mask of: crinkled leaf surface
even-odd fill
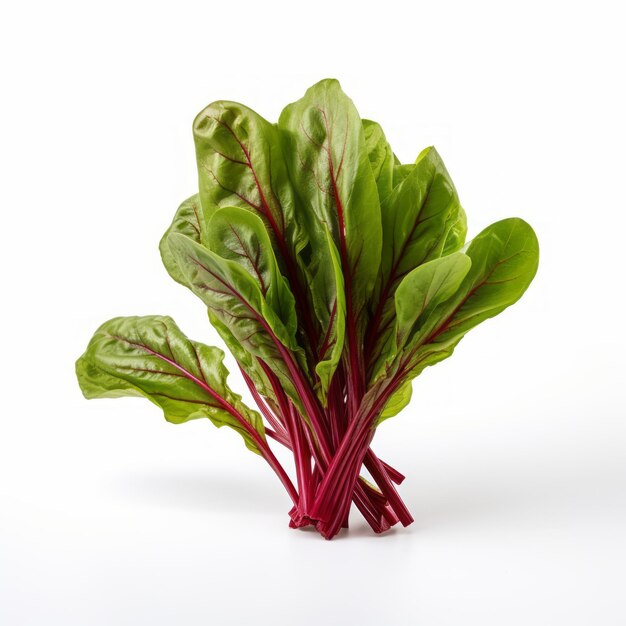
[[[270,238],[261,219],[249,211],[235,207],[228,207],[216,211],[210,219],[206,240],[208,247],[222,258],[230,260],[244,267],[250,275],[257,283],[266,302],[276,313],[285,326],[288,334],[295,335],[297,323],[294,298],[287,282],[282,275],[272,248]]]
[[[301,223],[294,211],[294,199],[277,128],[248,107],[234,102],[218,101],[208,106],[196,117],[193,127],[197,159],[201,202],[208,220],[218,207],[235,206],[247,209],[263,219],[277,249],[279,258],[287,256],[292,257],[307,241]]]
[[[208,222],[219,207],[233,206],[244,209],[259,217],[264,222],[275,252],[279,266],[295,298],[300,341],[304,347],[311,375],[314,364],[313,347],[317,341],[319,330],[310,312],[311,302],[305,278],[307,271],[302,265],[300,251],[307,245],[308,233],[300,212],[296,210],[295,195],[288,173],[279,129],[246,106],[234,102],[220,101],[210,105],[198,115],[194,123],[194,135],[196,147],[201,202]]]
[[[537,238],[531,227],[520,218],[510,218],[495,223],[483,230],[468,246],[466,253],[471,260],[471,267],[460,287],[454,295],[435,309],[428,319],[411,338],[404,350],[401,368],[416,375],[428,365],[446,358],[466,333],[481,322],[498,314],[518,300],[524,293],[534,277],[538,268],[539,250]]]
[[[344,94],[336,80],[324,80],[310,88],[302,99],[286,107],[280,116],[279,127],[284,133],[289,174],[299,195],[303,216],[307,222],[310,237],[318,250],[326,250],[325,227],[329,229],[339,252],[345,281],[348,324],[356,324],[361,318],[372,290],[379,265],[382,240],[379,203],[376,183],[369,160],[362,122],[351,100]]]
[[[433,147],[423,151],[407,176],[382,204],[383,238],[382,264],[373,299],[372,318],[368,330],[368,362],[372,365],[380,356],[380,352],[392,330],[395,316],[394,294],[401,280],[410,272],[422,264],[441,256],[447,237],[452,227],[458,223],[462,211],[457,194],[443,163]]]
[[[265,362],[279,377],[286,390],[295,402],[300,402],[293,386],[293,381],[286,363],[299,350],[294,337],[265,300],[258,284],[243,266],[231,260],[225,259],[181,234],[174,234],[169,239],[172,252],[190,288],[209,308],[213,316],[229,329],[233,336],[246,351]]]
[[[199,195],[197,193],[183,202],[178,208],[171,224],[164,234],[159,244],[159,248],[163,264],[171,277],[177,282],[186,286],[185,279],[179,267],[170,250],[168,240],[170,236],[175,233],[179,233],[185,235],[199,243],[201,242],[206,230],[204,217],[200,203]]]
[[[260,415],[243,404],[240,396],[232,392],[227,384],[227,371],[223,363],[223,352],[217,348],[188,340],[171,318],[158,316],[115,318],[108,321],[97,330],[87,348],[76,364],[78,380],[86,398],[114,397],[140,395],[147,398],[162,409],[167,420],[176,423],[204,417],[210,419],[217,427],[226,425],[236,430],[244,439],[247,446],[254,451],[259,452],[255,439],[264,440],[264,427]]]
[[[160,251],[163,263],[172,278],[186,287],[191,288],[186,278],[170,248],[170,236],[177,233],[188,237],[197,243],[207,240],[207,228],[199,200],[199,195],[195,195],[181,204],[170,226],[163,236],[160,243]],[[260,365],[254,356],[247,351],[234,336],[227,324],[223,324],[209,309],[209,320],[243,369],[253,381],[261,394],[266,397],[273,397],[271,389]]]

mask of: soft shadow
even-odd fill
[[[488,477],[477,473],[473,476],[432,476],[430,480],[406,481],[399,490],[416,522],[405,528],[398,524],[388,531],[379,535],[375,534],[353,506],[351,512],[349,529],[342,529],[334,540],[342,541],[351,537],[366,538],[375,541],[432,530],[489,522],[519,524],[543,516],[565,511],[580,502],[580,496],[569,492],[563,484],[555,485],[547,481],[532,480],[526,483],[511,476]],[[211,475],[198,472],[173,472],[155,471],[119,475],[106,486],[113,497],[147,506],[170,510],[181,510],[203,514],[222,513],[275,515],[284,512],[286,525],[291,502],[278,483],[242,474]],[[320,539],[312,527],[293,531],[304,539]]]
[[[200,513],[229,512],[274,514],[281,507],[288,510],[291,504],[288,498],[267,481],[262,481],[236,475],[213,476],[189,472],[163,473],[159,472],[136,474],[126,474],[115,479],[109,485],[110,490],[117,497],[161,508],[185,510]]]
[[[287,513],[291,506],[291,502],[281,491],[279,485],[273,485],[267,481],[255,480],[242,475],[218,476],[204,475],[194,472],[168,472],[156,471],[121,475],[113,479],[108,486],[110,493],[115,497],[131,502],[163,509],[193,512],[199,514],[223,513],[276,515],[277,511],[285,513],[285,527],[288,521]],[[332,541],[340,541],[355,537],[372,540],[380,540],[389,539],[401,533],[411,532],[414,527],[403,528],[398,524],[383,534],[375,534],[353,506],[350,517],[350,528],[341,530]],[[299,529],[286,529],[286,531],[297,534],[304,540],[320,541],[320,536],[312,526]]]
[[[416,529],[439,528],[451,526],[463,525],[481,520],[494,519],[500,519],[504,517],[519,515],[525,508],[525,504],[510,497],[497,492],[488,490],[482,491],[477,490],[470,493],[449,489],[444,489],[438,492],[428,490],[420,491],[417,495],[405,499],[411,511],[415,521],[411,528]]]
[[[383,533],[376,534],[362,517],[358,510],[353,506],[350,513],[349,528],[342,528],[336,536],[332,538],[332,542],[340,542],[352,538],[358,538],[372,540],[388,540],[402,533],[411,532],[412,527],[403,528],[399,523]],[[321,539],[320,535],[313,526],[308,526],[291,530],[301,536],[303,540],[310,539],[316,541]]]
[[[385,532],[378,534],[374,532],[371,528],[364,520],[360,519],[358,521],[351,519],[349,528],[341,530],[333,540],[346,540],[352,538],[357,538],[372,540],[390,540],[397,535],[399,530],[401,531],[408,530],[397,524]],[[350,517],[355,518],[360,513],[356,512]]]
[[[569,515],[575,515],[583,506],[592,506],[595,501],[601,504],[603,500],[603,493],[585,492],[582,482],[578,476],[564,472],[560,475],[542,475],[539,471],[525,476],[520,473],[504,472],[494,476],[476,470],[476,472],[442,478],[433,477],[432,482],[421,480],[415,485],[408,485],[400,490],[415,520],[412,527],[420,531],[426,529],[436,529],[487,523],[511,525],[542,523],[546,520],[563,520]]]

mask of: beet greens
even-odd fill
[[[466,217],[446,168],[434,147],[423,150],[413,164],[400,164],[377,123],[363,119],[335,80],[322,80],[285,109],[274,125],[243,105],[224,100],[211,104],[196,117],[194,129],[200,192],[182,203],[159,246],[168,274],[198,296],[208,308],[209,319],[234,356],[259,411],[251,409],[228,386],[222,350],[187,339],[171,318],[158,316],[115,318],[100,326],[76,366],[79,383],[86,398],[141,395],[161,407],[168,421],[178,423],[202,417],[237,430],[248,448],[262,456],[283,483],[293,503],[289,518],[292,528],[313,525],[328,540],[347,524],[353,502],[375,532],[381,533],[400,521],[406,527],[413,519],[395,488],[405,477],[377,456],[371,446],[378,425],[404,408],[411,398],[411,381],[426,367],[449,357],[467,331],[518,301],[534,277],[538,263],[538,243],[532,228],[519,218],[506,219],[489,226],[465,247]],[[272,453],[270,439],[292,450],[295,464],[295,484]],[[366,469],[372,481],[361,476]]]

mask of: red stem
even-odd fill
[[[400,497],[381,462],[372,452],[369,448],[365,457],[365,465],[372,477],[378,485],[390,506],[398,517],[399,521],[406,527],[414,521],[406,506]]]
[[[238,364],[244,379],[260,411],[281,438],[288,440],[289,437],[282,423],[276,418],[263,399],[256,388],[253,381],[245,371],[240,364]]]

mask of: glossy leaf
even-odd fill
[[[170,247],[190,289],[209,307],[213,316],[229,329],[233,336],[245,350],[255,357],[262,359],[279,377],[294,401],[298,400],[286,359],[295,357],[298,347],[292,334],[264,298],[258,284],[243,266],[231,260],[224,259],[212,251],[179,234],[174,234],[170,239]]]
[[[216,211],[210,219],[206,240],[208,247],[221,257],[239,264],[246,270],[259,286],[262,296],[285,326],[288,335],[295,335],[297,323],[294,298],[287,282],[281,274],[276,258],[272,249],[270,238],[261,219],[249,211],[235,207],[228,207]]]
[[[293,189],[290,185],[277,127],[241,103],[218,101],[208,106],[196,117],[193,126],[197,160],[201,202],[208,220],[219,207],[234,206],[247,209],[262,218],[267,226],[280,258],[287,257],[293,258],[306,242],[306,237],[294,209]]]
[[[461,293],[449,304],[455,306],[446,321],[437,331],[438,341],[443,341],[466,332],[484,320],[496,315],[517,301],[527,289],[535,275],[538,267],[539,249],[537,238],[532,228],[524,221],[518,218],[510,218],[495,223],[484,230],[473,240],[467,250],[467,255],[472,259],[472,267],[461,288]]]
[[[380,210],[376,183],[369,161],[362,122],[351,100],[344,94],[336,80],[324,80],[310,88],[302,99],[286,107],[279,118],[279,127],[285,134],[289,174],[299,195],[303,214],[308,224],[310,237],[314,239],[318,249],[326,249],[323,224],[329,228],[340,255],[347,288],[346,303],[349,323],[354,324],[358,322],[373,288],[380,261],[381,239]]]
[[[223,362],[223,351],[187,339],[171,318],[158,316],[138,317],[115,318],[105,323],[97,330],[87,348],[76,364],[77,379],[86,398],[132,396],[144,396],[162,409],[167,420],[174,423],[180,423],[199,418],[209,418],[217,427],[226,425],[236,430],[244,439],[247,446],[258,453],[258,442],[265,439],[263,422],[259,414],[245,406],[238,395],[232,392],[226,383],[228,374]]]
[[[205,222],[200,202],[199,195],[197,193],[183,202],[178,208],[171,224],[164,234],[159,244],[159,249],[164,266],[171,277],[177,282],[186,286],[184,277],[179,267],[170,250],[168,240],[170,236],[175,233],[180,233],[200,243],[206,231]]]
[[[279,128],[247,107],[234,102],[219,101],[210,105],[196,117],[193,128],[196,147],[201,202],[207,222],[220,207],[235,206],[251,212],[263,220],[275,251],[277,260],[295,298],[300,340],[304,346],[309,362],[313,361],[311,346],[316,341],[318,330],[310,313],[310,300],[299,255],[307,243],[308,237],[304,222],[296,210],[294,192],[288,175]]]
[[[185,235],[197,243],[208,239],[207,228],[198,195],[196,194],[181,204],[170,226],[161,239],[159,247],[163,262],[168,272],[173,279],[186,287],[190,287],[171,250],[169,240],[170,236],[176,233]],[[222,324],[216,316],[209,311],[209,319],[239,364],[253,381],[261,394],[266,397],[272,397],[271,389],[256,358],[244,349],[233,335],[228,325]]]
[[[415,167],[415,163],[405,164],[396,163],[393,167],[392,188],[394,188],[401,184],[408,176],[412,172]]]
[[[434,310],[428,321],[415,333],[407,344],[403,357],[405,370],[412,370],[412,376],[420,372],[425,366],[446,358],[466,333],[481,322],[498,314],[518,300],[524,293],[534,277],[538,268],[539,250],[536,234],[527,223],[518,218],[510,218],[498,222],[488,227],[477,236],[468,247],[466,253],[471,260],[471,267],[456,294]]]
[[[448,235],[452,227],[458,222],[461,210],[457,194],[443,163],[434,148],[427,148],[420,155],[411,171],[383,203],[382,209],[383,231],[383,245],[382,262],[372,306],[372,320],[368,329],[368,363],[372,363],[380,357],[380,351],[385,344],[393,326],[395,312],[393,299],[397,286],[406,275],[420,265],[441,256]]]
[[[377,380],[380,374],[384,374],[386,368],[401,351],[414,333],[419,331],[428,321],[436,307],[446,301],[456,293],[471,266],[471,258],[459,252],[429,262],[419,266],[412,271],[402,280],[395,293],[394,299],[395,309],[395,319],[393,330],[386,337],[386,344],[374,369],[372,380]]]

